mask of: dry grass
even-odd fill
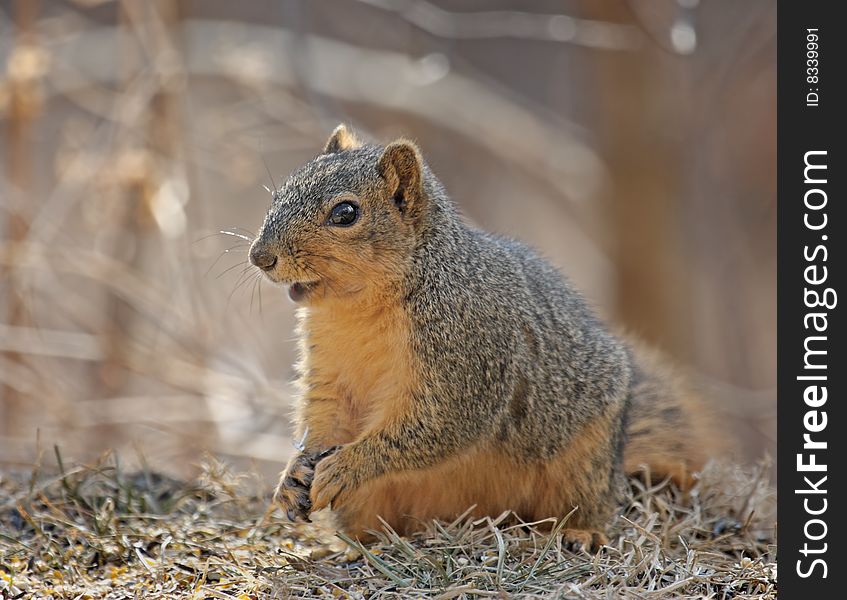
[[[310,525],[292,525],[266,512],[268,490],[258,476],[234,475],[223,465],[210,459],[197,480],[182,482],[149,472],[124,473],[116,456],[108,454],[95,465],[67,468],[56,453],[60,468],[52,474],[38,468],[26,476],[0,477],[0,595],[4,598],[156,598],[423,597],[456,598],[497,597],[618,598],[776,598],[773,492],[764,477],[765,464],[753,470],[711,466],[688,498],[664,483],[650,487],[633,480],[633,500],[616,526],[610,546],[596,556],[570,554],[562,548],[557,531],[565,521],[544,532],[543,524],[518,524],[506,517],[432,524],[427,535],[408,539],[385,530],[376,544],[365,546],[334,535],[327,516]]]

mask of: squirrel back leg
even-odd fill
[[[551,516],[562,517],[575,509],[562,533],[566,547],[574,552],[583,549],[596,553],[608,540],[604,532],[622,499],[624,480],[620,463],[620,450],[623,426],[619,409],[613,409],[586,425],[557,456],[537,467],[536,479],[533,483],[534,492],[523,516],[526,520],[540,520]]]
[[[366,531],[382,529],[380,517],[401,535],[424,528],[432,519],[451,521],[474,506],[471,515],[496,517],[509,509],[528,522],[563,517],[576,508],[563,531],[566,547],[575,551],[582,549],[596,551],[607,542],[604,531],[619,502],[622,483],[619,464],[620,416],[615,412],[595,420],[573,437],[570,444],[551,459],[528,463],[511,458],[502,448],[477,448],[429,469],[386,475],[364,485],[343,505],[335,510],[342,529],[349,535],[365,540],[371,537]]]
[[[432,468],[385,475],[363,485],[341,506],[334,508],[340,526],[349,535],[364,540],[371,539],[368,530],[382,530],[382,519],[400,534],[405,535],[424,529],[433,519],[452,521],[473,507],[469,514],[477,517],[485,515],[498,516],[515,503],[524,504],[532,485],[531,476],[508,458],[495,451],[473,449],[458,456],[450,458]]]
[[[635,353],[635,371],[631,392],[626,444],[624,452],[624,469],[627,474],[648,476],[654,483],[667,477],[682,490],[689,490],[695,482],[694,473],[702,469],[709,458],[724,455],[731,451],[731,444],[717,426],[710,407],[655,352],[639,346]]]

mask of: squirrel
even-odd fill
[[[364,143],[345,125],[334,130],[322,153],[292,174],[281,188],[274,190],[272,203],[248,257],[271,281],[289,286],[289,297],[299,304],[300,383],[295,435],[304,441],[282,474],[274,498],[291,520],[306,519],[312,511],[331,507],[343,532],[364,540],[384,522],[405,535],[434,519],[451,520],[463,514],[498,516],[508,510],[527,522],[570,516],[562,532],[568,549],[596,552],[607,541],[606,528],[626,498],[627,476],[646,466],[652,476],[667,477],[685,489],[719,444],[707,407],[654,353],[613,336],[559,271],[524,244],[477,229],[464,220],[414,143],[402,138],[383,146]]]

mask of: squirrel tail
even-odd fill
[[[709,459],[725,454],[729,448],[728,439],[720,432],[711,409],[655,351],[635,344],[633,352],[635,366],[632,385],[624,451],[624,469],[629,474],[642,474],[654,482],[669,476],[681,489],[689,489],[695,481],[693,474],[701,469]]]

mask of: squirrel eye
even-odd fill
[[[359,215],[359,207],[349,202],[341,202],[333,207],[327,220],[328,224],[336,226],[350,226],[356,221]]]

